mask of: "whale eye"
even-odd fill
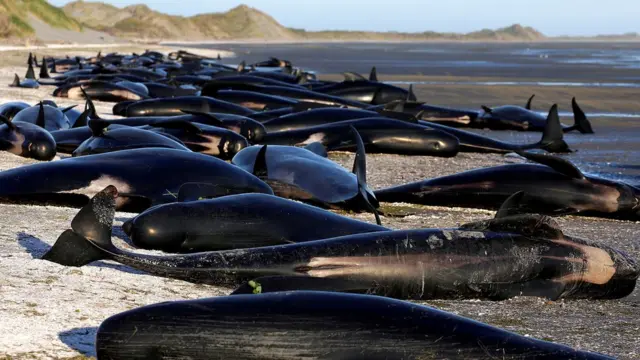
[[[440,142],[436,142],[433,144],[433,148],[436,150],[438,150],[442,147],[441,146]]]

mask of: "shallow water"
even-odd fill
[[[213,47],[235,52],[238,58],[228,59],[230,63],[245,60],[248,64],[274,56],[290,60],[297,66],[321,74],[334,74],[349,71],[359,72],[366,76],[372,66],[376,66],[381,79],[386,75],[425,75],[429,76],[496,77],[504,79],[499,81],[410,81],[388,81],[393,84],[456,85],[498,86],[540,86],[602,88],[640,88],[640,43],[594,43],[582,42],[578,43],[408,43],[392,44],[388,43],[274,44],[227,44],[205,45],[200,47]],[[566,134],[565,139],[576,152],[566,156],[587,173],[640,185],[640,101],[636,112],[609,110],[605,112],[587,112],[596,134],[584,135],[577,133]],[[529,143],[539,141],[541,133],[506,131],[478,131],[485,135],[508,142]],[[568,125],[573,123],[572,112],[561,112],[562,121]],[[469,105],[468,109],[479,110]]]

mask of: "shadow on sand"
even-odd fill
[[[38,238],[30,234],[23,232],[19,232],[17,235],[17,242],[31,255],[33,259],[40,259],[48,252],[51,247],[50,245]],[[146,274],[143,272],[124,265],[101,261],[97,261],[85,266],[88,266],[118,270],[124,272],[132,274]]]
[[[97,327],[85,327],[81,328],[76,328],[58,333],[59,339],[70,348],[86,356],[96,356],[95,347],[95,339],[97,331]]]

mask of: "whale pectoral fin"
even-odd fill
[[[565,159],[560,157],[547,154],[543,154],[533,153],[522,151],[514,151],[519,155],[526,158],[531,161],[547,166],[558,172],[563,174],[571,178],[578,179],[585,179],[585,178],[581,171],[573,164],[569,161]]]
[[[95,261],[101,260],[106,258],[105,254],[98,248],[86,239],[72,230],[68,229],[60,235],[53,247],[40,259],[53,262],[65,266],[80,267]]]
[[[230,295],[250,294],[271,293],[275,292],[303,290],[312,291],[346,292],[351,293],[366,293],[369,289],[373,287],[371,283],[360,281],[332,278],[318,278],[306,276],[265,276],[247,282],[236,289]]]
[[[304,148],[310,151],[319,156],[326,158],[328,157],[328,155],[326,147],[320,142],[314,142],[310,144],[304,147]]]
[[[464,224],[458,227],[463,230],[476,231],[482,231],[505,232],[525,235],[526,236],[534,236],[551,239],[563,238],[564,235],[559,225],[553,218],[544,215],[530,214],[525,214],[521,215],[513,215],[501,218],[480,221]]]
[[[510,196],[501,206],[497,212],[496,211],[495,219],[503,218],[511,216],[522,213],[520,209],[525,195],[525,191],[519,191]]]
[[[402,100],[396,100],[384,105],[383,109],[385,110],[397,112],[404,112],[404,109],[406,101]]]

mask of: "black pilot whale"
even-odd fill
[[[624,183],[585,175],[574,165],[567,160],[557,156],[517,151],[520,155],[536,163],[510,164],[467,171],[456,174],[391,187],[375,191],[376,196],[380,202],[402,202],[429,205],[439,205],[496,209],[510,196],[520,190],[528,193],[527,209],[534,212],[554,215],[567,214],[579,214],[612,218],[635,220],[640,219],[640,189]]]
[[[349,218],[312,206],[270,195],[254,193],[248,193],[195,201],[184,201],[156,206],[123,223],[123,229],[137,247],[147,249],[154,249],[177,253],[234,249],[276,245],[308,241],[358,233],[390,230],[383,227]],[[210,187],[206,184],[188,183],[181,187],[178,199],[193,200],[203,197],[203,191]]]
[[[115,185],[120,187],[123,196],[118,202],[118,209],[136,212],[144,210],[151,206],[176,201],[179,189],[184,183],[191,182],[208,183],[220,192],[218,196],[249,192],[274,193],[269,186],[248,172],[211,156],[175,149],[149,148],[116,151],[108,153],[68,158],[52,162],[32,164],[0,172],[0,202],[21,203],[55,204],[76,207],[84,206],[90,198],[107,185]]]
[[[287,290],[314,290],[367,293],[405,299],[462,298],[506,299],[515,296],[536,296],[550,299],[569,298],[613,299],[627,296],[634,290],[640,271],[639,265],[631,256],[610,247],[565,235],[552,218],[538,215],[513,215],[509,210],[513,205],[508,200],[495,219],[466,224],[458,228],[382,231],[293,244],[182,255],[160,256],[139,254],[117,248],[111,241],[113,221],[118,190],[113,186],[108,186],[94,197],[72,220],[71,228],[62,233],[52,248],[42,258],[66,266],[82,266],[97,260],[109,259],[155,275],[211,285],[233,287],[246,283],[234,293],[253,293],[258,283],[263,293]]]
[[[122,360],[131,359],[258,359],[340,359],[344,360],[421,359],[491,359],[604,360],[613,358],[521,335],[427,306],[370,295],[345,294],[316,291],[294,291],[268,294],[239,295],[192,300],[163,302],[130,310],[111,316],[103,322],[97,330],[95,347],[98,359]]]

